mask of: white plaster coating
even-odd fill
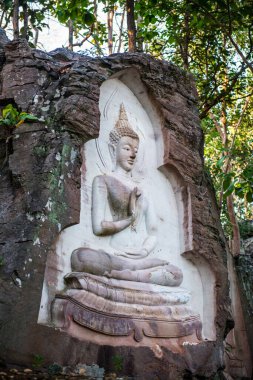
[[[203,320],[203,288],[202,283],[204,276],[192,263],[181,256],[185,248],[182,228],[183,204],[180,194],[180,184],[172,186],[168,176],[158,169],[163,163],[163,148],[161,127],[159,123],[159,119],[147,98],[140,81],[135,81],[138,98],[142,100],[142,105],[130,88],[133,84],[133,80],[128,88],[123,82],[116,78],[108,80],[101,86],[100,107],[101,117],[100,134],[99,139],[90,141],[83,147],[83,160],[85,164],[82,169],[81,206],[80,223],[61,232],[56,248],[57,268],[47,268],[46,271],[51,271],[51,275],[47,277],[46,272],[38,323],[49,324],[50,288],[50,282],[54,272],[53,288],[55,292],[64,290],[63,276],[71,271],[70,258],[74,249],[86,246],[100,248],[108,252],[114,252],[111,243],[111,237],[101,236],[95,236],[92,230],[91,221],[91,194],[92,182],[95,176],[105,174],[113,170],[113,164],[108,149],[109,133],[115,125],[118,118],[120,105],[123,100],[129,122],[140,137],[140,143],[137,160],[132,174],[142,185],[153,201],[158,223],[158,244],[150,256],[166,260],[182,269],[184,277],[182,286],[191,292],[192,296],[191,305],[194,311],[198,312]],[[204,337],[213,338],[209,331],[213,329],[214,306],[212,303],[208,309],[211,317],[204,317]],[[124,235],[124,242],[121,238],[121,245],[136,243],[135,232],[128,230]],[[213,282],[210,270],[208,282]],[[59,152],[55,159],[60,160]],[[203,265],[201,271],[205,271]],[[126,76],[125,82],[129,81]],[[178,191],[179,195],[174,193]]]
[[[26,212],[26,216],[29,221],[33,221],[34,219],[34,218],[31,214],[27,213]]]
[[[33,243],[33,245],[40,245],[40,239],[38,238],[37,237]]]
[[[55,157],[57,161],[60,161],[61,160],[61,156],[59,152],[58,152]]]
[[[52,207],[53,203],[51,198],[49,196],[47,203],[46,202],[45,208],[49,209],[47,210],[50,211],[52,210]]]

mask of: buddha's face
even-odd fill
[[[121,167],[124,171],[128,172],[132,170],[136,160],[139,144],[139,140],[131,137],[126,136],[122,136],[119,140],[115,149],[116,167]]]

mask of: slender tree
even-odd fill
[[[125,16],[125,14],[126,9],[125,5],[124,5],[121,16],[121,19],[119,29],[118,48],[117,51],[119,54],[121,50],[122,41],[123,29],[124,22]]]
[[[19,0],[14,0],[13,7],[13,33],[14,39],[20,38],[19,37]]]
[[[28,15],[28,6],[27,1],[23,1],[22,7],[23,11],[23,24],[22,37],[26,39],[27,41],[29,37],[28,36],[28,20],[29,16]]]
[[[108,12],[107,14],[107,18],[108,36],[108,50],[109,54],[112,54],[113,52],[113,24],[114,10],[114,6],[109,6]]]
[[[126,0],[127,19],[127,23],[128,41],[128,48],[129,52],[135,52],[136,50],[136,29],[134,15],[134,0]]]
[[[72,52],[73,50],[73,41],[74,35],[73,37],[74,31],[73,20],[69,19],[68,23],[69,39],[69,48]]]

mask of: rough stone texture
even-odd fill
[[[120,355],[123,359],[123,372],[137,379],[162,379],[166,380],[191,379],[200,377],[213,379],[223,368],[223,340],[231,321],[226,263],[226,247],[220,224],[213,190],[203,170],[203,138],[199,123],[196,101],[196,92],[192,78],[169,63],[156,60],[145,54],[118,54],[96,59],[76,54],[60,49],[48,54],[29,48],[23,39],[5,44],[5,60],[1,73],[1,106],[12,103],[20,110],[37,114],[39,122],[24,124],[13,132],[2,129],[0,137],[0,166],[5,162],[6,137],[11,136],[7,145],[8,155],[7,163],[1,171],[0,204],[0,256],[2,260],[0,286],[0,357],[8,363],[27,364],[32,363],[34,355],[41,355],[48,364],[56,362],[62,365],[95,362],[107,369],[112,368],[113,356]],[[192,261],[205,260],[210,266],[215,275],[217,308],[216,318],[217,340],[213,342],[203,342],[198,345],[184,345],[181,355],[168,351],[161,357],[147,348],[119,348],[95,345],[91,342],[86,344],[54,329],[37,324],[45,265],[48,253],[52,250],[59,231],[79,221],[80,173],[81,158],[80,149],[82,143],[99,135],[99,89],[102,83],[112,75],[128,68],[136,68],[163,120],[164,127],[170,130],[169,155],[165,159],[168,163],[172,160],[183,175],[192,193],[193,235],[193,249],[189,255]]]
[[[250,347],[251,353],[253,353],[253,237],[249,237],[243,241],[243,246],[245,251],[245,255],[240,255],[235,261],[235,266],[238,278],[240,293],[245,321],[246,330]]]
[[[0,68],[1,68],[5,61],[5,58],[4,47],[9,41],[8,37],[6,35],[4,30],[0,28]]]

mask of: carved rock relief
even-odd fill
[[[182,253],[191,249],[192,238],[190,196],[189,190],[175,168],[164,164],[164,138],[159,116],[149,100],[141,82],[135,81],[135,93],[121,80],[115,78],[105,81],[101,88],[100,103],[101,121],[99,138],[86,143],[83,149],[82,187],[80,223],[61,232],[47,264],[38,323],[56,326],[81,339],[97,341],[102,344],[138,344],[151,345],[150,340],[165,344],[169,340],[176,338],[197,342],[201,340],[202,321],[204,337],[214,338],[214,299],[210,298],[208,309],[209,316],[206,317],[204,299],[206,288],[213,285],[212,272],[204,283],[208,269],[203,262],[197,267],[183,257]],[[114,180],[115,163],[108,148],[109,134],[119,119],[119,112],[122,102],[125,109],[126,117],[131,127],[139,137],[138,152],[125,184],[129,189],[128,200],[135,188],[144,189],[147,199],[152,199],[155,218],[156,243],[146,257],[133,258],[125,257],[126,262],[133,261],[137,264],[154,260],[153,268],[160,267],[160,274],[168,264],[173,276],[177,275],[181,278],[176,285],[159,283],[151,278],[152,269],[145,269],[151,281],[140,278],[139,273],[134,273],[137,278],[131,279],[123,264],[119,271],[123,272],[123,277],[111,272],[103,271],[103,255],[94,256],[103,273],[93,273],[73,267],[72,251],[85,248],[85,255],[91,259],[94,252],[104,252],[112,256],[121,252],[127,252],[140,247],[140,243],[147,238],[147,228],[142,226],[137,232],[132,221],[127,228],[115,233],[95,234],[92,222],[92,202],[94,178],[113,178],[112,189],[116,190],[116,196],[111,192],[108,196],[115,199],[117,194],[123,194]],[[108,205],[104,211],[106,220],[112,218],[112,209]],[[142,190],[137,202],[144,198]],[[131,217],[131,209],[126,217]],[[114,336],[120,338],[115,342]]]

